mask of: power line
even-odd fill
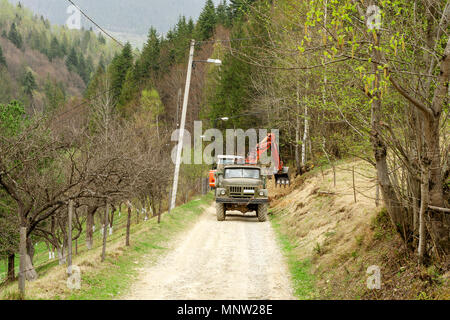
[[[104,29],[98,24],[89,16],[77,5],[71,0],[66,0],[70,3],[76,8],[80,11],[81,15],[82,14],[100,30],[106,35],[109,37],[120,46],[123,48],[126,46],[118,40]],[[138,55],[133,52],[132,52],[134,55],[138,57]]]
[[[253,37],[238,38],[230,39],[224,39],[206,40],[196,41],[196,44],[205,43],[209,43],[224,42],[228,42],[243,41],[248,40],[259,39],[262,37],[256,37],[257,36]]]

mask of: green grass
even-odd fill
[[[175,208],[171,213],[162,215],[160,224],[157,223],[157,217],[143,222],[142,214],[138,225],[133,218],[130,236],[131,247],[120,246],[120,250],[112,250],[108,253],[108,248],[115,244],[123,244],[125,237],[125,229],[114,231],[114,235],[108,238],[106,259],[103,263],[91,262],[86,262],[86,258],[93,253],[97,255],[102,249],[98,247],[90,251],[82,249],[77,257],[94,267],[82,273],[82,288],[69,294],[57,292],[50,294],[50,299],[59,300],[63,299],[72,300],[110,300],[126,293],[138,274],[137,268],[142,268],[149,259],[154,259],[168,250],[167,242],[180,232],[185,230],[194,223],[199,216],[204,212],[204,208],[212,203],[214,194],[210,193],[202,197]],[[53,267],[58,266],[58,260],[52,260],[37,269],[40,278],[44,278],[52,272]],[[9,291],[13,294],[17,286],[17,282],[3,292],[3,298],[13,297]],[[126,220],[127,214],[122,214],[120,218],[116,216],[114,225],[119,225]],[[38,251],[46,253],[48,249],[41,242],[36,248],[36,255]],[[101,235],[97,228],[94,235],[95,243],[101,244]],[[25,299],[40,299],[39,295],[35,296],[30,292]],[[84,243],[84,234],[77,243]],[[45,256],[41,258],[45,261]]]
[[[293,251],[296,247],[287,235],[282,232],[278,217],[271,215],[271,222],[277,236],[281,245],[282,250],[287,259],[288,266],[290,271],[295,295],[299,300],[307,300],[314,299],[315,295],[315,280],[314,276],[311,272],[312,263],[310,259],[306,259],[301,261],[297,259]]]
[[[133,234],[131,235],[132,243],[130,250],[126,250],[120,257],[116,258],[108,256],[105,262],[108,266],[99,272],[94,272],[90,274],[84,274],[82,277],[82,289],[72,294],[68,299],[75,300],[102,300],[116,298],[122,294],[124,294],[133,282],[138,274],[136,267],[142,267],[145,260],[144,255],[149,254],[159,255],[167,251],[166,244],[168,240],[172,239],[175,235],[184,230],[196,220],[203,212],[202,207],[210,204],[213,199],[212,192],[198,200],[194,200],[173,210],[170,215],[167,214],[162,217],[161,224],[157,224],[155,218],[150,221],[151,225],[149,230],[138,235],[133,238]]]

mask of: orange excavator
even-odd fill
[[[257,165],[260,161],[262,155],[270,149],[271,149],[271,154],[273,161],[274,167],[272,173],[275,179],[275,184],[278,186],[287,186],[290,184],[289,171],[289,167],[285,167],[279,153],[279,150],[276,139],[276,135],[273,133],[271,133],[259,143],[256,146],[253,150],[249,152],[248,156],[245,160],[245,164],[252,165]],[[215,179],[217,170],[210,170],[209,175],[209,184],[211,188],[215,188],[216,183]],[[218,161],[219,167],[223,159],[232,159],[233,163],[228,164],[236,164],[235,162],[243,158],[242,157],[234,156],[219,156]]]

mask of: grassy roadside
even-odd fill
[[[283,252],[287,260],[289,270],[291,274],[294,294],[299,300],[308,300],[312,299],[316,296],[315,289],[315,278],[311,271],[311,260],[307,259],[303,260],[298,260],[292,249],[296,247],[289,237],[281,231],[281,226],[279,217],[270,214],[270,220]]]
[[[369,300],[450,299],[450,272],[438,264],[419,266],[414,252],[408,248],[392,225],[385,209],[375,204],[375,189],[373,168],[360,161],[337,164],[337,185],[334,187],[332,169],[324,170],[322,176],[320,168],[297,179],[289,189],[275,190],[277,198],[272,202],[271,217],[272,224],[287,258],[296,296],[300,299]],[[371,266],[379,267],[381,279],[381,288],[374,290],[367,287],[368,271]],[[356,169],[357,198],[355,203],[352,185],[352,166]]]
[[[120,236],[114,241],[108,244],[106,262],[100,263],[101,247],[76,256],[73,263],[81,268],[82,285],[81,290],[73,291],[67,288],[66,281],[65,266],[50,265],[46,270],[39,270],[39,280],[27,284],[26,299],[73,300],[104,300],[115,299],[126,293],[131,284],[135,279],[144,263],[156,258],[167,251],[167,243],[178,234],[190,227],[204,211],[204,208],[210,205],[213,199],[213,195],[209,194],[176,208],[170,215],[166,214],[162,216],[161,224],[157,225],[157,219],[152,219],[146,222],[133,226],[131,230],[131,247],[124,247],[125,237]],[[13,283],[0,293],[0,299],[12,299],[17,296],[17,283]]]

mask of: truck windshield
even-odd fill
[[[232,168],[225,170],[225,179],[236,178],[248,178],[259,179],[260,175],[260,170],[256,169],[233,168]]]

